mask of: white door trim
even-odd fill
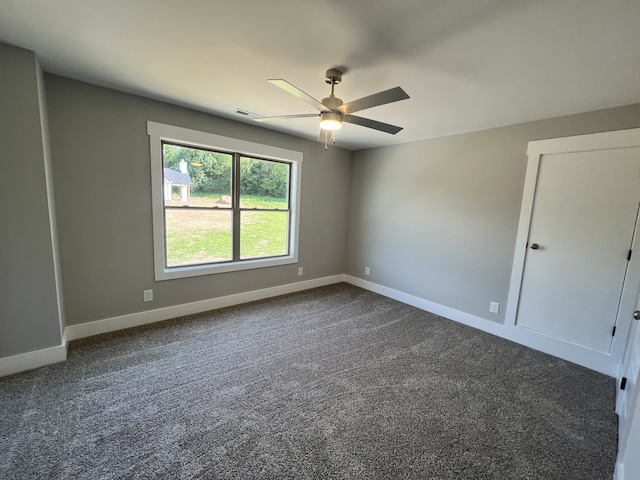
[[[585,349],[576,348],[542,333],[517,327],[516,321],[524,268],[527,242],[529,235],[534,200],[541,157],[551,155],[599,150],[609,150],[640,147],[640,128],[633,129],[534,141],[528,143],[528,160],[510,284],[508,299],[505,312],[505,327],[512,329],[517,337],[528,337],[530,342],[539,345],[539,349],[593,369],[594,364],[601,366],[600,371],[614,371],[622,361],[627,337],[631,323],[631,318],[640,285],[640,243],[636,235],[633,247],[635,251],[628,269],[617,321],[617,328],[610,354],[605,354]]]

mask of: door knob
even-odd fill
[[[640,311],[638,310],[636,310],[633,314],[633,318],[636,320],[640,320]]]
[[[530,246],[531,249],[537,250],[539,247],[540,246],[536,243],[532,243]]]

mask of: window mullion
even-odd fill
[[[233,153],[232,178],[232,200],[233,214],[232,227],[233,261],[240,261],[240,223],[241,219],[240,202],[240,153]]]

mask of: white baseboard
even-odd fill
[[[615,377],[618,373],[619,366],[606,355],[591,351],[524,328],[499,323],[445,306],[350,275],[344,275],[346,282],[435,314],[531,348],[586,367],[609,376]]]
[[[613,480],[624,480],[624,471],[623,464],[617,462],[615,466],[613,478]]]
[[[109,318],[66,327],[64,333],[61,345],[7,357],[0,358],[0,377],[9,375],[63,361],[67,359],[67,342],[73,340],[132,327],[156,322],[182,316],[235,305],[337,283],[344,281],[344,275],[339,275],[325,277],[279,286],[174,306]]]
[[[562,345],[560,350],[548,340],[512,326],[508,326],[445,306],[350,275],[341,274],[325,277],[221,297],[99,320],[76,325],[67,326],[64,333],[65,339],[62,345],[38,351],[25,353],[11,357],[0,358],[0,375],[6,375],[65,360],[66,356],[66,342],[95,335],[170,319],[182,316],[235,305],[337,283],[344,281],[354,285],[486,332],[565,359],[612,376],[618,374],[617,367],[614,372],[609,365],[604,365],[589,357],[581,358],[580,352],[568,345]]]
[[[345,281],[351,284],[393,299],[440,316],[484,331],[499,336],[504,337],[504,325],[448,307],[406,293],[349,275],[345,275]]]
[[[94,321],[76,325],[67,326],[65,330],[66,336],[69,341],[109,332],[120,330],[183,316],[236,305],[332,284],[344,281],[344,275],[336,275],[268,288],[183,304]]]
[[[64,338],[62,344],[55,346],[43,349],[28,352],[11,356],[0,358],[0,377],[10,375],[55,363],[65,361],[67,357],[67,344]]]

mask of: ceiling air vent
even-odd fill
[[[263,116],[248,111],[243,109],[237,108],[236,108],[234,113],[235,113],[241,116],[251,119],[261,118]]]

